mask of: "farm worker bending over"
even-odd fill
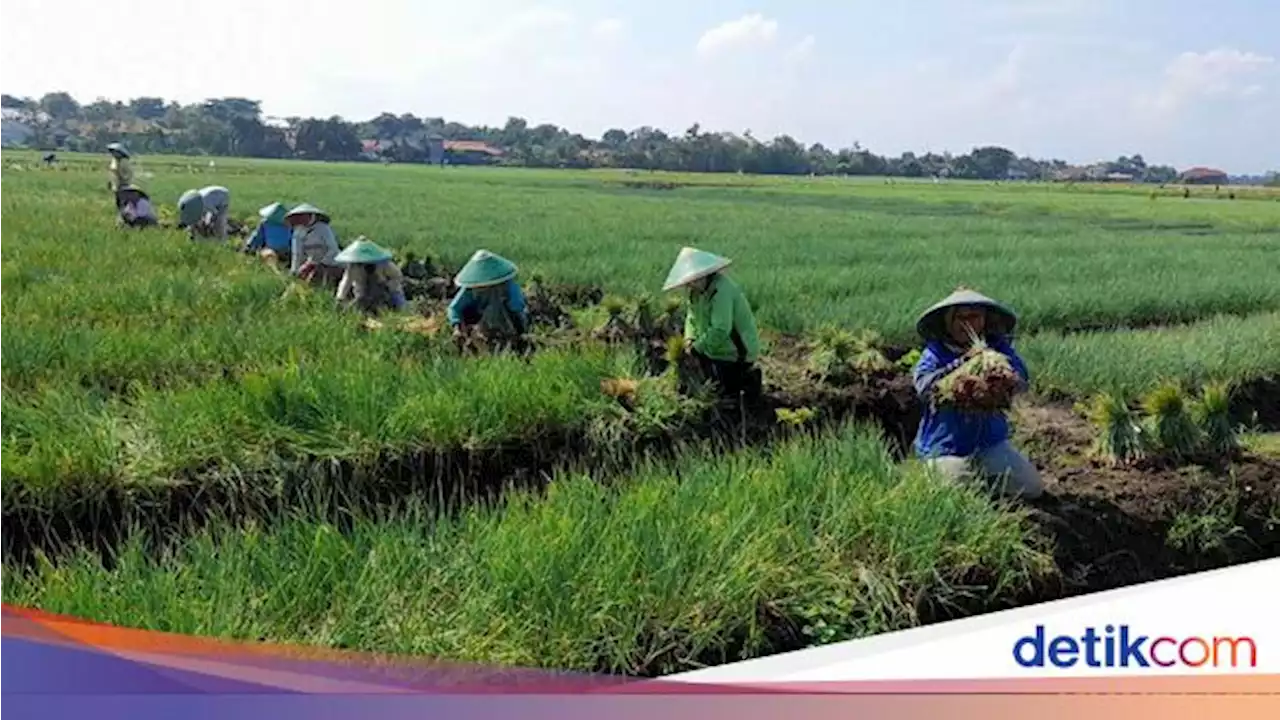
[[[310,204],[304,203],[290,210],[285,216],[284,222],[291,228],[290,259],[290,273],[307,281],[331,285],[339,283],[343,272],[341,264],[335,261],[340,249],[330,223],[330,218],[325,212]]]
[[[1042,481],[1035,467],[1009,443],[1010,427],[1003,410],[979,410],[938,403],[939,383],[983,349],[974,342],[984,339],[988,349],[1005,357],[1012,369],[1013,393],[1025,390],[1029,380],[1027,367],[1008,339],[1017,322],[1016,316],[1009,308],[975,291],[960,289],[923,312],[917,322],[917,332],[925,339],[925,346],[913,373],[915,386],[924,406],[915,445],[916,454],[951,479],[961,481],[980,475],[1003,481],[1002,492],[1007,495],[1036,499],[1043,491]]]
[[[270,256],[278,260],[287,260],[292,252],[291,229],[285,223],[286,208],[279,202],[265,206],[258,211],[261,221],[247,240],[243,248],[244,252],[256,252],[264,256]]]
[[[230,194],[227,188],[220,186],[208,186],[199,190],[188,190],[178,200],[179,228],[189,228],[190,237],[194,240],[197,235],[226,241],[228,229],[227,225],[230,203]]]
[[[112,158],[110,165],[111,178],[108,187],[116,193],[116,200],[118,209],[124,204],[121,195],[123,188],[130,186],[133,180],[133,172],[130,159],[130,154],[122,143],[115,142],[108,144],[107,149]]]
[[[337,255],[335,259],[346,266],[335,297],[341,303],[349,303],[368,313],[375,313],[384,308],[402,309],[406,303],[403,285],[403,277],[390,252],[361,236]]]
[[[455,283],[462,288],[448,306],[448,319],[454,330],[455,340],[478,328],[484,335],[502,338],[521,337],[528,328],[525,300],[522,290],[514,279],[517,269],[514,264],[502,257],[485,250],[478,250],[455,277]]]
[[[145,227],[157,224],[157,219],[149,200],[149,196],[141,189],[131,185],[125,185],[119,189],[117,194],[122,203],[119,210],[118,222],[129,227]]]
[[[753,400],[762,392],[762,378],[756,363],[759,356],[760,342],[752,309],[740,287],[721,271],[733,261],[716,255],[688,247],[681,250],[666,279],[664,292],[681,287],[688,287],[690,303],[687,310],[684,333],[687,346],[704,373],[719,385],[723,393],[736,398],[741,392]]]

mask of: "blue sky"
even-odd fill
[[[263,0],[227,0],[220,5],[144,0],[111,3],[63,0],[54,14],[36,0],[8,0],[4,5],[3,90],[28,96],[63,88],[82,100],[157,95],[188,102],[227,94],[261,99],[268,115],[331,115],[363,119],[384,110],[499,125],[510,115],[559,124],[595,137],[610,127],[653,126],[680,133],[696,121],[706,130],[752,131],[759,138],[788,133],[799,140],[843,147],[855,141],[877,152],[967,150],[979,144],[1001,144],[1023,154],[1084,162],[1140,152],[1152,163],[1217,166],[1237,173],[1280,169],[1280,5],[1266,0],[905,0],[707,2],[588,0],[425,2],[406,0]],[[113,35],[104,25],[68,19],[117,17],[124,29]]]

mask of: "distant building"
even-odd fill
[[[493,146],[481,141],[445,140],[438,136],[429,136],[422,142],[403,141],[404,145],[418,148],[425,144],[427,162],[431,164],[481,164],[490,162],[504,155],[504,151],[500,148]],[[361,154],[365,159],[372,160],[380,159],[382,153],[396,146],[397,142],[375,139],[362,140]]]
[[[482,141],[444,140],[443,147],[444,160],[451,164],[485,164],[494,161],[504,155],[503,150]]]
[[[383,143],[376,139],[367,139],[362,141],[361,156],[368,160],[376,160],[380,158],[380,151],[385,147],[389,146],[389,143]]]
[[[1180,183],[1187,184],[1213,184],[1217,185],[1229,183],[1229,176],[1223,171],[1205,167],[1194,167],[1183,172],[1178,179]]]
[[[1134,182],[1136,177],[1133,173],[1123,172],[1112,172],[1105,175],[1105,180],[1111,182],[1126,182],[1124,183]]]

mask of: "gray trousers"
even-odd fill
[[[1005,496],[1035,499],[1043,493],[1044,484],[1035,466],[1006,441],[969,457],[953,456],[942,456],[926,460],[926,464],[935,469],[947,479],[955,482],[966,483],[982,478],[988,481],[992,487]]]

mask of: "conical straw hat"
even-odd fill
[[[329,215],[325,212],[317,207],[308,203],[302,203],[289,211],[286,215],[286,220],[303,215],[310,214],[315,214],[322,222],[329,223],[330,219]]]
[[[392,259],[392,253],[362,236],[361,236],[335,256],[335,261],[344,264],[378,263],[383,261]]]
[[[677,288],[718,271],[730,265],[732,261],[726,258],[690,247],[684,247],[680,252],[668,275],[663,288],[664,291]]]
[[[517,269],[515,265],[503,257],[482,249],[477,251],[457,274],[454,282],[461,287],[483,287],[499,284],[515,276]]]
[[[265,222],[277,224],[282,224],[286,214],[286,209],[284,205],[278,202],[275,202],[263,207],[259,211],[259,215]]]
[[[178,200],[179,227],[186,227],[195,224],[204,213],[204,201],[199,191],[192,189],[183,193]]]
[[[945,326],[945,314],[948,309],[963,306],[977,306],[985,308],[988,313],[988,333],[996,335],[1009,335],[1017,325],[1017,318],[1012,309],[978,292],[963,288],[957,290],[922,313],[916,323],[917,332],[925,339],[939,339],[947,336],[947,330]]]

